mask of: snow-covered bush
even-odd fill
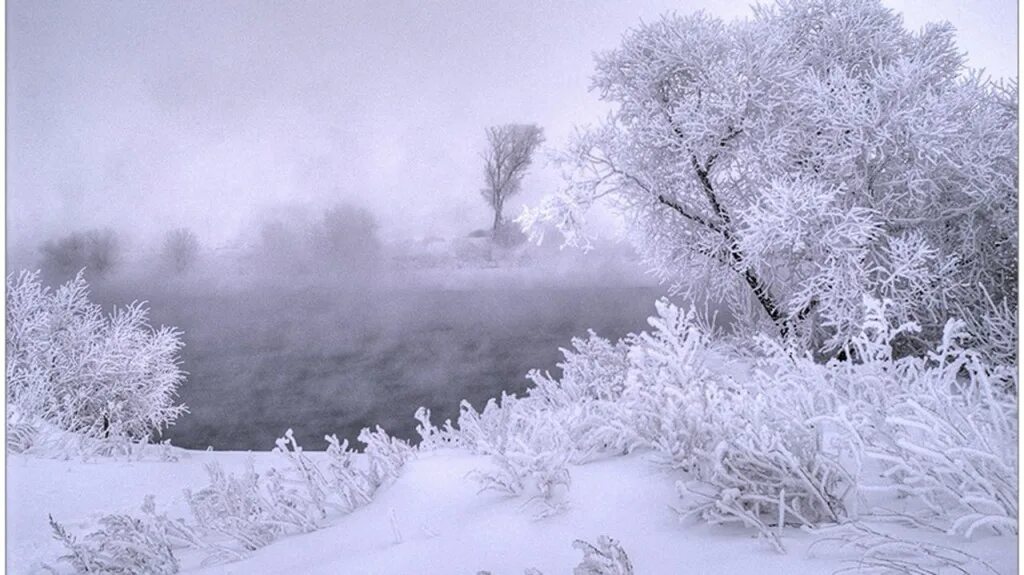
[[[587,339],[573,338],[572,349],[562,349],[565,360],[558,365],[563,375],[558,381],[549,374],[534,370],[526,376],[535,383],[524,399],[503,393],[500,401],[490,400],[479,414],[466,401],[461,404],[457,428],[447,421],[444,430],[439,430],[422,419],[426,449],[441,445],[464,446],[477,453],[498,454],[514,451],[525,454],[524,446],[545,443],[569,462],[581,463],[597,457],[624,453],[628,447],[622,431],[608,428],[619,411],[617,404],[624,389],[627,367],[625,342],[613,344],[591,332]],[[530,458],[536,462],[540,450],[533,446]],[[428,412],[417,412],[421,416],[428,416]]]
[[[558,421],[556,412],[536,409],[537,401],[531,398],[519,399],[514,396],[503,394],[501,403],[491,400],[479,414],[465,400],[461,406],[459,425],[462,444],[474,452],[490,455],[495,467],[490,470],[476,470],[472,475],[481,485],[481,491],[493,490],[515,496],[528,494],[527,504],[538,504],[535,517],[539,518],[563,511],[567,507],[566,495],[572,481],[567,466],[575,451],[563,422]]]
[[[777,529],[789,521],[807,526],[844,521],[859,515],[902,519],[914,525],[929,524],[947,532],[970,536],[978,530],[1015,533],[1017,528],[1017,400],[1005,390],[1016,388],[1016,372],[1006,367],[987,365],[977,353],[963,348],[960,342],[967,339],[962,322],[951,320],[937,349],[922,357],[895,358],[894,346],[902,334],[918,329],[913,323],[896,324],[888,302],[864,300],[864,327],[847,348],[852,361],[832,361],[824,366],[808,355],[790,352],[775,342],[765,340],[751,381],[728,397],[736,401],[713,405],[713,394],[704,394],[709,403],[707,423],[731,413],[734,420],[709,434],[721,437],[710,460],[698,457],[694,478],[715,489],[700,513],[713,522],[736,516],[779,543],[769,528],[773,523]],[[888,494],[905,498],[902,510],[890,510],[891,501],[877,496]]]
[[[20,453],[27,451],[37,442],[40,432],[38,424],[33,418],[24,416],[13,406],[9,406],[8,409],[6,427],[6,445],[9,452]]]
[[[370,502],[376,491],[389,480],[397,477],[402,466],[412,454],[412,449],[405,442],[391,437],[378,427],[375,431],[363,430],[359,440],[367,445],[364,451],[367,460],[365,469],[359,468],[354,462],[347,443],[339,444],[335,436],[328,436],[328,465],[326,471],[311,460],[297,443],[291,430],[277,440],[274,451],[283,455],[289,465],[283,469],[272,468],[261,476],[252,469],[251,462],[242,476],[226,475],[215,465],[208,467],[211,484],[197,493],[185,492],[198,526],[210,533],[224,535],[240,543],[246,552],[264,546],[283,534],[309,532],[322,527],[330,511],[347,513]]]
[[[1017,327],[1017,309],[1013,302],[1005,299],[997,303],[985,292],[986,305],[979,311],[973,311],[963,306],[957,308],[957,315],[965,324],[965,345],[980,354],[987,363],[1007,366],[1016,365],[1018,356]]]
[[[88,299],[88,287],[82,274],[52,292],[40,283],[38,273],[23,272],[8,277],[6,318],[7,400],[25,415],[38,417],[63,429],[89,438],[140,441],[170,425],[186,408],[174,403],[175,394],[186,376],[179,366],[178,354],[183,344],[180,332],[168,326],[155,330],[148,324],[148,310],[138,302],[107,315]]]
[[[981,559],[956,548],[894,535],[874,529],[861,522],[848,522],[812,531],[820,537],[812,546],[817,547],[833,542],[843,549],[849,549],[857,552],[857,557],[850,560],[851,566],[840,570],[835,573],[880,574],[931,575],[948,572],[965,574],[984,573],[999,575],[993,567]]]
[[[206,466],[209,477],[209,485],[194,493],[186,488],[185,496],[198,528],[208,534],[229,538],[241,545],[244,550],[251,551],[267,545],[284,531],[283,526],[277,522],[267,497],[261,492],[258,475],[249,461],[245,470],[241,475],[226,474],[215,462]]]
[[[404,441],[390,436],[378,426],[374,431],[364,428],[357,439],[364,444],[365,466],[358,466],[354,457],[357,453],[349,449],[348,441],[340,442],[335,435],[326,436],[328,462],[326,471],[312,461],[297,443],[290,428],[283,437],[278,439],[274,451],[283,454],[289,462],[289,466],[281,471],[274,470],[274,476],[293,486],[298,486],[304,495],[300,499],[311,503],[316,512],[312,519],[316,522],[326,517],[329,509],[347,513],[370,502],[375,492],[388,482],[398,477],[403,466],[413,454],[413,449]]]
[[[132,440],[123,436],[115,437],[95,438],[61,429],[54,424],[36,416],[26,414],[16,406],[11,405],[7,415],[8,448],[14,452],[48,458],[61,459],[80,458],[83,462],[98,458],[110,458],[140,461],[144,459],[164,461],[176,461],[178,448],[172,446],[168,438],[157,444],[150,443],[147,438]]]
[[[751,381],[727,397],[733,400],[714,404],[714,394],[707,393],[709,435],[720,437],[710,460],[699,457],[692,474],[703,486],[714,486],[706,505],[695,509],[712,522],[736,517],[757,528],[781,548],[776,534],[788,522],[810,526],[868,516],[902,519],[914,525],[930,524],[945,531],[970,536],[980,528],[993,532],[1017,532],[1017,400],[1005,391],[1016,387],[1014,370],[985,364],[978,354],[963,348],[959,341],[967,339],[962,322],[951,320],[937,349],[923,357],[895,357],[894,347],[902,334],[918,329],[913,323],[896,324],[889,303],[866,299],[863,303],[864,327],[847,348],[853,361],[832,361],[824,366],[806,354],[792,353],[777,343],[764,339]],[[901,511],[893,511],[885,493],[905,498]],[[727,421],[730,413],[733,422],[714,429],[715,418]]]
[[[686,485],[687,511],[711,521],[744,521],[775,538],[765,519],[812,526],[823,520],[834,521],[844,514],[843,501],[851,484],[834,455],[823,450],[819,432],[809,420],[818,413],[809,407],[824,402],[812,400],[818,389],[811,380],[785,386],[764,378],[741,382],[714,366],[721,359],[696,314],[659,300],[651,332],[628,337],[615,344],[594,335],[573,341],[574,351],[565,350],[561,381],[535,371],[530,376],[536,384],[525,398],[503,395],[500,403],[492,399],[479,414],[464,401],[457,426],[445,432],[472,451],[493,456],[495,470],[475,472],[483,487],[518,495],[531,490],[545,505],[542,515],[562,507],[550,495],[569,487],[568,465],[642,448],[654,451],[663,463],[688,472],[697,485]]]
[[[634,571],[628,556],[616,540],[601,534],[597,540],[596,545],[583,540],[577,540],[573,541],[573,547],[583,553],[582,562],[574,568],[573,575],[633,575]],[[535,568],[529,568],[525,570],[524,575],[544,575],[541,571]],[[479,571],[476,575],[493,575],[488,571]]]
[[[329,458],[328,469],[330,473],[327,485],[335,491],[340,500],[339,504],[341,511],[347,513],[370,502],[373,496],[376,487],[369,482],[365,474],[356,465],[354,459],[355,452],[350,450],[347,439],[340,443],[336,435],[324,437],[329,445],[326,453]]]
[[[596,545],[580,540],[575,540],[572,546],[583,553],[583,560],[573,571],[573,575],[633,575],[634,571],[628,556],[616,540],[603,535],[598,537]]]
[[[895,493],[919,504],[919,508],[901,511],[907,520],[920,524],[930,524],[945,531],[970,537],[979,530],[1000,533],[1016,533],[1018,528],[1017,469],[1018,408],[1016,398],[1005,390],[1016,387],[1016,372],[1011,368],[987,365],[977,353],[962,347],[961,340],[968,339],[963,322],[952,320],[945,327],[942,343],[924,358],[905,358],[892,363],[899,378],[876,407],[879,416],[867,425],[851,426],[867,460],[882,468],[882,482],[863,483],[862,489]]]
[[[445,421],[444,427],[439,428],[431,422],[431,411],[424,407],[419,407],[413,416],[419,423],[416,430],[421,439],[417,449],[424,450],[430,450],[448,447],[457,447],[462,445],[461,434],[452,424],[450,419]]]
[[[187,488],[184,493],[191,512],[192,522],[171,519],[156,513],[152,498],[147,498],[142,516],[111,515],[100,518],[101,530],[90,533],[82,543],[53,521],[55,531],[70,553],[66,558],[80,572],[123,573],[176,572],[177,564],[171,548],[189,547],[206,555],[205,564],[237,560],[287,534],[311,532],[324,526],[332,511],[346,514],[370,502],[379,488],[399,475],[402,466],[414,453],[406,442],[390,437],[379,427],[374,432],[364,428],[359,440],[365,444],[365,465],[358,465],[346,442],[340,444],[335,436],[328,436],[327,470],[315,463],[296,442],[290,429],[278,440],[275,452],[283,454],[289,465],[282,469],[272,468],[261,474],[257,473],[250,458],[242,474],[228,474],[216,462],[206,465],[210,483],[195,493]],[[161,571],[173,565],[174,571]]]
[[[398,477],[403,466],[413,454],[413,448],[405,441],[389,435],[378,425],[373,431],[368,428],[362,429],[358,437],[359,441],[365,445],[364,452],[367,458],[369,467],[367,478],[373,490]]]
[[[755,371],[752,378],[740,382],[720,366],[713,341],[702,329],[695,313],[661,301],[657,305],[658,315],[649,319],[653,331],[633,337],[629,343],[629,372],[619,405],[621,416],[609,425],[616,429],[629,428],[634,446],[654,449],[663,463],[687,472],[689,480],[678,484],[685,503],[683,512],[716,523],[737,521],[757,528],[781,549],[776,533],[784,524],[814,525],[822,521],[835,521],[845,514],[844,499],[852,485],[834,453],[824,448],[819,430],[810,422],[819,409],[827,407],[829,390],[814,380],[785,381]]]
[[[527,376],[535,385],[530,391],[531,397],[541,397],[545,403],[555,407],[560,407],[582,403],[589,400],[617,400],[624,390],[628,366],[625,341],[614,344],[590,331],[587,338],[573,338],[571,342],[572,350],[564,348],[560,350],[565,358],[558,366],[562,373],[561,379],[557,380],[552,379],[550,373],[542,373],[537,370],[531,371]]]
[[[744,357],[709,335],[697,314],[660,300],[650,330],[613,344],[594,335],[574,342],[574,351],[565,350],[562,379],[532,372],[535,385],[524,399],[506,395],[477,412],[464,402],[457,426],[447,424],[443,432],[426,424],[428,438],[443,435],[446,443],[493,456],[495,469],[475,473],[485,487],[518,495],[530,490],[534,479],[541,494],[574,464],[639,449],[650,451],[657,460],[686,474],[678,484],[684,514],[715,523],[739,522],[755,528],[781,552],[785,526],[815,527],[868,517],[900,519],[966,535],[1016,531],[1017,400],[1006,391],[1017,387],[1015,371],[986,363],[981,355],[963,347],[963,322],[949,321],[941,344],[924,357],[897,357],[901,340],[918,329],[915,323],[899,321],[898,305],[868,298],[861,301],[862,330],[844,347],[848,360],[822,363],[809,353],[765,337]],[[899,512],[889,508],[895,495],[903,499]]]
[[[101,528],[80,540],[68,533],[65,528],[50,517],[50,524],[56,538],[63,543],[68,553],[59,559],[70,563],[77,573],[92,573],[114,575],[130,575],[142,573],[157,575],[169,575],[179,572],[180,565],[172,550],[172,541],[175,531],[165,517],[156,515],[153,499],[148,497],[143,507],[143,517],[124,514],[106,515],[99,520]]]

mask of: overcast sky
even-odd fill
[[[604,109],[588,91],[593,52],[614,48],[624,30],[672,9],[683,14],[700,8],[726,18],[748,14],[748,2],[639,0],[619,2],[589,0],[272,2],[268,1],[71,1],[7,0],[7,225],[9,243],[15,246],[89,227],[114,226],[139,236],[191,224],[210,245],[229,241],[256,210],[291,201],[327,204],[338,200],[358,203],[376,212],[388,236],[460,234],[489,225],[487,209],[477,194],[482,182],[480,154],[486,126],[507,122],[536,122],[545,128],[550,146],[561,146],[573,125],[595,121]],[[889,0],[913,29],[942,18],[955,24],[970,63],[998,77],[1016,76],[1016,1]],[[525,183],[524,200],[535,200],[558,184],[556,171],[539,163]]]

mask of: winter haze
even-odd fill
[[[342,198],[373,210],[389,236],[465,233],[489,220],[477,193],[483,177],[479,159],[485,126],[507,122],[536,122],[545,128],[550,146],[562,145],[574,125],[595,122],[606,109],[589,90],[593,53],[613,48],[625,29],[669,11],[687,13],[701,9],[727,19],[747,14],[748,2],[600,1],[442,2],[64,2],[16,0],[8,3],[7,114],[8,243],[12,250],[34,249],[41,240],[79,228],[109,226],[142,239],[151,231],[188,225],[214,246],[229,242],[258,210],[284,202],[327,204]],[[953,23],[971,64],[1001,78],[1016,74],[1016,4],[1008,1],[957,2],[890,1],[912,28],[943,19]],[[538,159],[519,202],[533,200],[561,184],[557,170]]]

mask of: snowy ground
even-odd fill
[[[183,571],[197,573],[407,574],[412,573],[520,574],[531,566],[549,575],[570,573],[582,556],[571,545],[574,539],[594,540],[604,534],[619,540],[639,574],[759,573],[764,574],[829,573],[851,566],[856,554],[820,545],[809,551],[814,536],[793,530],[784,539],[789,554],[781,555],[743,529],[680,523],[670,505],[679,501],[673,484],[678,477],[638,455],[618,457],[571,468],[570,508],[564,513],[536,521],[524,498],[510,498],[491,493],[478,494],[478,485],[467,473],[490,466],[488,459],[450,449],[417,454],[394,483],[382,490],[371,504],[336,520],[326,528],[310,534],[280,539],[240,562],[200,568],[198,556],[181,552]],[[177,462],[143,461],[63,461],[16,454],[8,456],[8,573],[43,573],[45,564],[55,565],[62,548],[50,535],[48,512],[75,534],[92,529],[98,516],[114,512],[136,512],[147,494],[156,495],[157,508],[175,518],[189,515],[182,491],[186,487],[197,490],[208,482],[203,464],[216,460],[229,472],[241,471],[248,453],[181,451]],[[1017,573],[1017,538],[989,537],[970,542],[938,536],[935,540],[986,559],[1000,574]],[[255,453],[256,471],[285,464],[279,454]]]

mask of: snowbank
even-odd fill
[[[345,573],[358,574],[467,573],[520,574],[532,566],[549,575],[571,572],[581,556],[571,545],[574,539],[593,541],[601,534],[617,538],[631,558],[636,574],[721,573],[758,573],[769,574],[830,573],[850,565],[858,553],[823,545],[810,549],[816,536],[791,529],[785,537],[788,553],[780,554],[742,528],[679,522],[669,503],[677,500],[674,484],[681,476],[636,454],[571,467],[572,481],[567,512],[535,521],[524,500],[490,493],[478,494],[479,484],[467,476],[473,469],[488,469],[490,459],[451,449],[418,453],[395,482],[381,491],[372,503],[334,521],[329,527],[313,533],[281,539],[239,562],[201,567],[199,555],[181,552],[183,573]],[[197,489],[208,483],[204,464],[217,460],[228,472],[240,472],[250,454],[258,471],[283,464],[281,455],[269,453],[178,451],[179,461],[59,461],[14,453],[8,460],[9,501],[8,573],[42,573],[45,563],[55,567],[62,548],[51,536],[47,513],[78,534],[95,527],[97,518],[110,512],[136,512],[147,494],[155,494],[158,509],[175,518],[188,516],[183,488]],[[1017,537],[988,537],[969,542],[936,534],[931,539],[985,559],[1000,573],[1016,573]]]

